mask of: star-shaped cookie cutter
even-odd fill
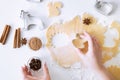
[[[42,29],[43,31],[44,27],[43,23],[39,17],[33,16],[28,12],[23,10],[21,10],[20,17],[22,19],[24,26],[24,30],[29,30],[30,28],[30,26],[38,26],[41,31]]]

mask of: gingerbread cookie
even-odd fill
[[[33,50],[35,51],[40,49],[42,47],[42,43],[40,39],[36,37],[34,37],[30,39],[29,43],[29,47]]]

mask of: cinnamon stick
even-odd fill
[[[17,47],[20,48],[21,46],[21,32],[20,28],[18,28],[17,33]]]
[[[11,26],[9,25],[7,25],[7,27],[6,31],[4,35],[4,37],[2,41],[3,46],[5,44],[7,39],[10,32]]]
[[[17,48],[17,29],[15,30],[14,41],[13,48]]]
[[[7,29],[7,26],[9,25],[6,25],[3,31],[2,35],[0,39],[0,42],[1,44],[5,35],[5,33]]]

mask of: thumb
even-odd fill
[[[27,75],[27,71],[26,73],[25,67],[22,67],[22,72],[24,77],[28,76]]]
[[[29,80],[38,80],[37,77],[32,77],[34,76],[27,75],[27,77],[25,77]]]
[[[48,67],[47,67],[46,63],[44,63],[43,68],[44,75],[47,76],[49,75]]]
[[[45,80],[51,80],[50,77],[48,68],[46,64],[46,62],[43,67],[44,76]]]

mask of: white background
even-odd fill
[[[92,14],[97,18],[98,18],[102,21],[108,23],[114,20],[116,20],[120,22],[120,0],[106,0],[112,2],[116,5],[116,9],[112,15],[108,16],[101,15],[101,14],[97,12],[94,8],[95,0],[57,0],[60,1],[63,3],[63,7],[61,10],[61,15],[57,17],[53,18],[48,18],[48,14],[47,3],[51,1],[58,1],[56,0],[43,0],[43,2],[41,3],[30,3],[25,0],[0,0],[0,35],[1,35],[5,25],[8,24],[12,25],[12,29],[9,37],[6,44],[4,46],[0,44],[0,79],[3,80],[22,80],[21,66],[22,66],[27,63],[28,59],[33,56],[40,56],[43,60],[47,61],[48,65],[50,69],[51,77],[52,75],[52,80],[70,80],[71,76],[70,78],[69,73],[65,73],[64,69],[53,67],[50,66],[49,58],[50,58],[48,50],[44,47],[40,50],[36,52],[31,50],[27,44],[27,46],[23,46],[19,49],[13,49],[13,41],[15,29],[19,27],[23,27],[21,23],[21,21],[19,17],[20,15],[20,10],[22,10],[23,9],[28,11],[35,16],[36,16],[40,17],[43,22],[44,22],[46,27],[52,23],[60,20],[64,21],[72,19],[73,17],[77,15],[81,15],[82,13],[87,12]],[[22,29],[22,37],[26,37],[28,40],[32,37],[38,37],[42,39],[43,45],[45,44],[45,35],[44,31],[40,31],[38,27],[35,27],[35,28],[29,31],[23,31]]]

